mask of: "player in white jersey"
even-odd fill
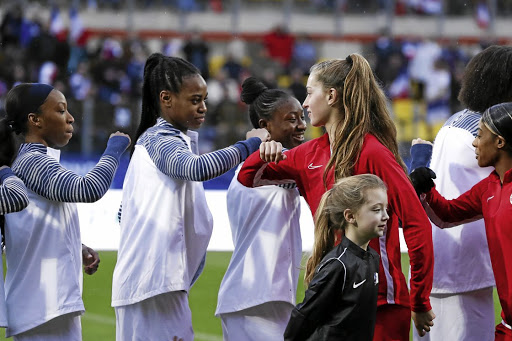
[[[482,341],[494,340],[494,321],[493,292],[494,280],[483,219],[448,229],[440,229],[434,225],[432,229],[435,261],[433,286],[430,297],[432,306],[437,315],[435,325],[429,334],[420,338],[416,333],[412,334],[415,341],[425,340]],[[475,138],[482,112],[493,105],[503,102],[512,101],[512,46],[491,46],[473,57],[467,66],[463,77],[461,90],[458,97],[467,109],[453,115],[441,128],[435,139],[433,148],[425,144],[416,144],[412,146],[411,153],[413,160],[411,169],[427,165],[430,160],[430,168],[437,174],[436,189],[447,199],[456,198],[487,176],[492,171],[491,167],[482,168],[478,166],[472,142]],[[431,212],[426,210],[432,220]],[[416,176],[413,171],[411,178]]]
[[[97,253],[81,244],[79,222],[76,202],[96,202],[106,193],[114,177],[121,155],[130,143],[130,137],[121,133],[112,134],[104,154],[96,166],[83,177],[64,168],[59,162],[60,150],[72,138],[74,118],[68,111],[66,98],[61,92],[46,84],[23,83],[10,90],[6,98],[5,108],[8,122],[14,132],[23,135],[24,141],[12,166],[13,171],[26,185],[30,204],[20,212],[5,215],[5,238],[7,267],[5,285],[8,321],[6,336],[18,341],[78,341],[82,339],[80,317],[84,310],[82,298],[82,265],[89,274],[96,271],[99,261]]]
[[[279,186],[274,185],[251,188],[243,186],[237,179],[237,172],[232,180],[227,193],[227,205],[234,246],[234,251],[229,265],[220,287],[216,315],[221,317],[224,340],[278,340],[283,338],[284,331],[296,302],[296,289],[299,274],[302,248],[299,222],[300,212],[299,194],[294,183],[284,183]],[[303,143],[306,124],[303,109],[298,100],[285,91],[277,89],[269,89],[261,82],[250,76],[242,85],[241,100],[248,104],[251,123],[256,128],[267,128],[272,139],[281,142],[285,148],[292,148]]]
[[[197,133],[188,129],[198,129],[205,120],[207,89],[206,83],[195,66],[180,58],[168,57],[155,53],[149,57],[145,64],[141,121],[136,136],[136,143],[124,181],[123,190],[120,243],[117,262],[113,275],[112,304],[116,313],[116,337],[117,341],[140,340],[171,340],[176,336],[186,341],[192,341],[194,337],[190,309],[188,303],[188,292],[199,273],[212,232],[213,222],[206,200],[202,182],[220,175],[234,167],[259,148],[261,141],[267,139],[269,133],[263,129],[253,130],[247,134],[248,139],[223,149],[198,156]]]

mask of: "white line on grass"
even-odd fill
[[[116,325],[116,321],[114,317],[97,314],[89,312],[85,312],[85,314],[81,316],[82,320],[87,320],[98,323],[115,326]]]
[[[87,311],[82,317],[82,319],[98,323],[115,326],[116,322],[114,317],[108,316],[92,313]],[[196,341],[223,341],[223,337],[212,334],[199,332],[194,332],[194,337]]]
[[[223,341],[223,338],[219,336],[212,334],[196,332],[194,332],[194,339],[198,341]]]

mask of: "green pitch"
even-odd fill
[[[110,306],[112,275],[116,260],[116,252],[100,252],[101,263],[98,272],[91,276],[84,275],[84,300],[87,311],[82,317],[83,341],[106,341],[115,340],[115,312]],[[207,256],[206,265],[203,273],[190,292],[190,304],[196,341],[222,341],[221,321],[214,316],[219,286],[230,259],[231,252],[209,252]],[[297,294],[299,302],[303,299],[304,289],[302,285],[303,272],[301,275]],[[496,324],[501,321],[499,314],[501,309],[495,292]],[[402,255],[402,263],[404,272],[408,272],[408,255]],[[3,338],[5,332],[1,332],[0,340],[12,340]]]

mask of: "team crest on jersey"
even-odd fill
[[[512,195],[511,193],[510,200],[511,205],[512,203]]]
[[[375,272],[374,275],[374,284],[377,285],[379,283],[378,272]]]

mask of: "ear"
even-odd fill
[[[159,95],[160,101],[165,107],[172,107],[172,99],[171,92],[167,90],[162,90]]]
[[[343,213],[344,215],[345,220],[349,223],[353,225],[356,225],[355,213],[350,209],[345,209]]]
[[[328,105],[332,106],[333,105],[338,101],[338,96],[339,96],[338,92],[335,88],[332,88],[328,89]]]
[[[502,136],[498,135],[496,138],[496,147],[499,149],[503,149],[505,147],[506,143],[506,141]]]
[[[260,119],[258,122],[260,128],[264,128],[268,130],[270,125],[268,121],[263,119]]]
[[[28,125],[29,127],[32,126],[39,128],[41,128],[41,120],[40,115],[33,113],[29,113],[28,116]]]

